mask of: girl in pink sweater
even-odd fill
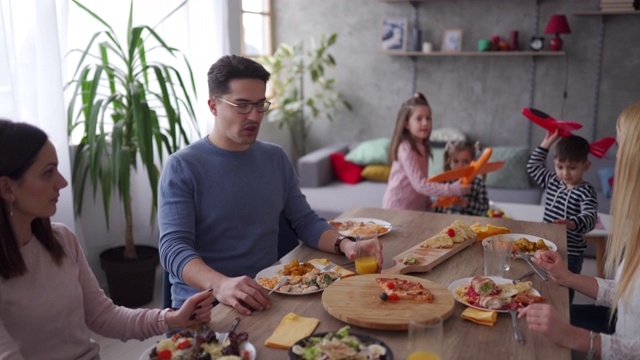
[[[459,196],[468,194],[470,190],[470,185],[463,185],[458,181],[452,184],[436,183],[427,182],[429,156],[432,157],[429,138],[431,134],[432,127],[431,108],[425,96],[421,93],[416,93],[413,97],[402,104],[398,113],[396,125],[392,138],[389,154],[389,161],[392,165],[388,185],[383,200],[383,208],[424,211],[431,211],[431,197],[448,196]]]
[[[28,124],[12,122],[0,119],[0,223],[0,360],[43,359],[99,359],[99,345],[89,338],[90,330],[107,337],[142,340],[171,330],[209,322],[213,296],[209,290],[193,295],[178,311],[154,309],[131,309],[115,305],[103,292],[88,265],[75,234],[61,224],[51,224],[49,218],[55,214],[59,191],[68,184],[57,168],[58,161],[55,149],[43,131]]]

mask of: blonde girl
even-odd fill
[[[389,152],[389,161],[392,165],[389,181],[383,200],[383,208],[392,209],[415,210],[422,211],[431,210],[431,197],[446,196],[457,196],[466,195],[470,190],[470,185],[461,185],[459,181],[452,184],[434,183],[427,182],[428,166],[429,158],[432,157],[429,139],[432,128],[432,115],[430,106],[425,96],[421,93],[416,93],[413,97],[403,103],[399,110]]]
[[[470,193],[448,208],[436,207],[435,212],[443,213],[482,216],[489,208],[489,201],[485,183],[481,177],[477,177],[472,181]],[[443,157],[443,165],[444,171],[454,170],[466,167],[475,159],[476,154],[479,144],[464,140],[458,141],[451,141],[446,144]]]
[[[612,202],[612,214],[613,224],[612,233],[607,244],[606,270],[608,274],[616,276],[612,279],[594,278],[570,272],[557,253],[545,251],[536,253],[533,261],[547,269],[554,282],[571,288],[595,299],[595,305],[611,307],[611,315],[617,310],[618,317],[613,334],[599,333],[571,325],[559,316],[553,307],[547,304],[537,304],[531,305],[520,312],[519,317],[525,317],[530,330],[541,333],[557,344],[587,354],[587,358],[618,359],[637,359],[640,352],[640,220],[640,182],[640,162],[636,156],[640,151],[640,101],[626,108],[620,115],[617,121],[617,133],[618,149],[615,176],[615,185]]]

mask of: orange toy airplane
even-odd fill
[[[573,131],[582,128],[581,124],[575,122],[565,121],[559,121],[555,119],[547,114],[539,110],[532,108],[524,108],[522,111],[523,114],[533,122],[543,128],[552,133],[558,131],[561,137],[565,137],[571,135]]]
[[[488,163],[488,161],[492,154],[492,148],[487,147],[478,159],[474,161],[467,167],[448,171],[434,176],[428,179],[429,182],[440,182],[454,180],[461,178],[461,183],[467,185],[471,184],[474,178],[479,175],[500,170],[505,165],[505,161],[499,161]],[[448,208],[460,199],[458,196],[450,196],[448,197],[440,197],[431,207],[439,207]]]

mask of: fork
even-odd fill
[[[523,279],[534,274],[535,272],[532,270],[530,271],[516,279],[512,280],[512,283],[515,284],[520,283],[522,279]]]
[[[237,327],[241,319],[239,318],[241,317],[236,317],[234,321],[232,323],[228,332],[226,333],[222,333],[220,336],[218,340],[220,344],[224,344],[228,338],[230,333],[234,331]]]
[[[285,284],[288,280],[288,278],[284,277],[283,277],[277,285],[269,291],[268,295],[270,295],[276,290]]]
[[[513,309],[509,309],[508,311],[511,316],[512,322],[512,324],[514,328],[514,332],[515,338],[518,343],[522,345],[524,345],[524,339],[521,333],[520,332],[518,325],[517,316],[517,310]]]

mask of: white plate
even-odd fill
[[[518,234],[511,233],[507,234],[494,235],[497,236],[505,236],[510,238],[515,241],[521,238],[524,238],[532,242],[536,242],[541,238],[550,249],[552,251],[557,251],[557,247],[556,244],[549,240],[542,238],[538,236],[526,234]],[[494,236],[485,238],[482,242],[483,246],[487,246],[491,240]],[[515,257],[521,257],[518,255],[514,254]],[[532,255],[534,254],[529,254]]]
[[[355,218],[339,218],[331,220],[333,221],[352,221],[357,223],[364,222],[365,224],[370,223],[374,223],[378,225],[386,227],[388,231],[378,234],[380,236],[384,235],[388,233],[392,230],[392,225],[388,222],[380,219],[372,218],[363,218],[357,217]],[[339,233],[345,236],[356,236],[349,234],[350,229],[346,230],[338,230]]]
[[[255,279],[262,278],[271,278],[275,277],[284,278],[289,278],[289,276],[282,275],[278,274],[284,270],[284,264],[276,265],[266,268],[262,270],[256,275]],[[311,291],[301,293],[295,292],[283,292],[279,290],[273,291],[280,294],[289,295],[306,295],[321,292],[325,289],[320,288],[319,289]],[[313,263],[313,266],[320,270],[324,267]],[[270,289],[264,286],[262,287],[270,291]],[[327,272],[334,272],[334,270],[324,271]],[[341,279],[339,278],[334,281],[338,281]]]
[[[256,353],[257,355],[256,349],[252,343],[248,341],[244,341],[246,342],[241,343],[239,348],[240,348],[241,355],[244,351],[248,352],[250,356],[248,360],[255,360],[256,358]],[[153,350],[156,346],[156,344],[155,344],[146,349],[140,357],[139,360],[148,360],[150,359],[150,355]],[[217,335],[222,333],[220,333],[216,332]]]
[[[458,297],[455,291],[455,289],[461,286],[470,286],[470,282],[473,277],[469,277],[457,280],[456,280],[449,285],[448,289],[456,301],[460,302],[461,304],[481,310],[488,310],[488,309],[468,304],[465,300]],[[498,285],[504,284],[513,282],[512,280],[499,277],[488,276],[492,281]],[[528,291],[536,296],[540,296],[539,292],[533,288]],[[492,310],[494,311],[503,313],[507,313],[507,310]]]

